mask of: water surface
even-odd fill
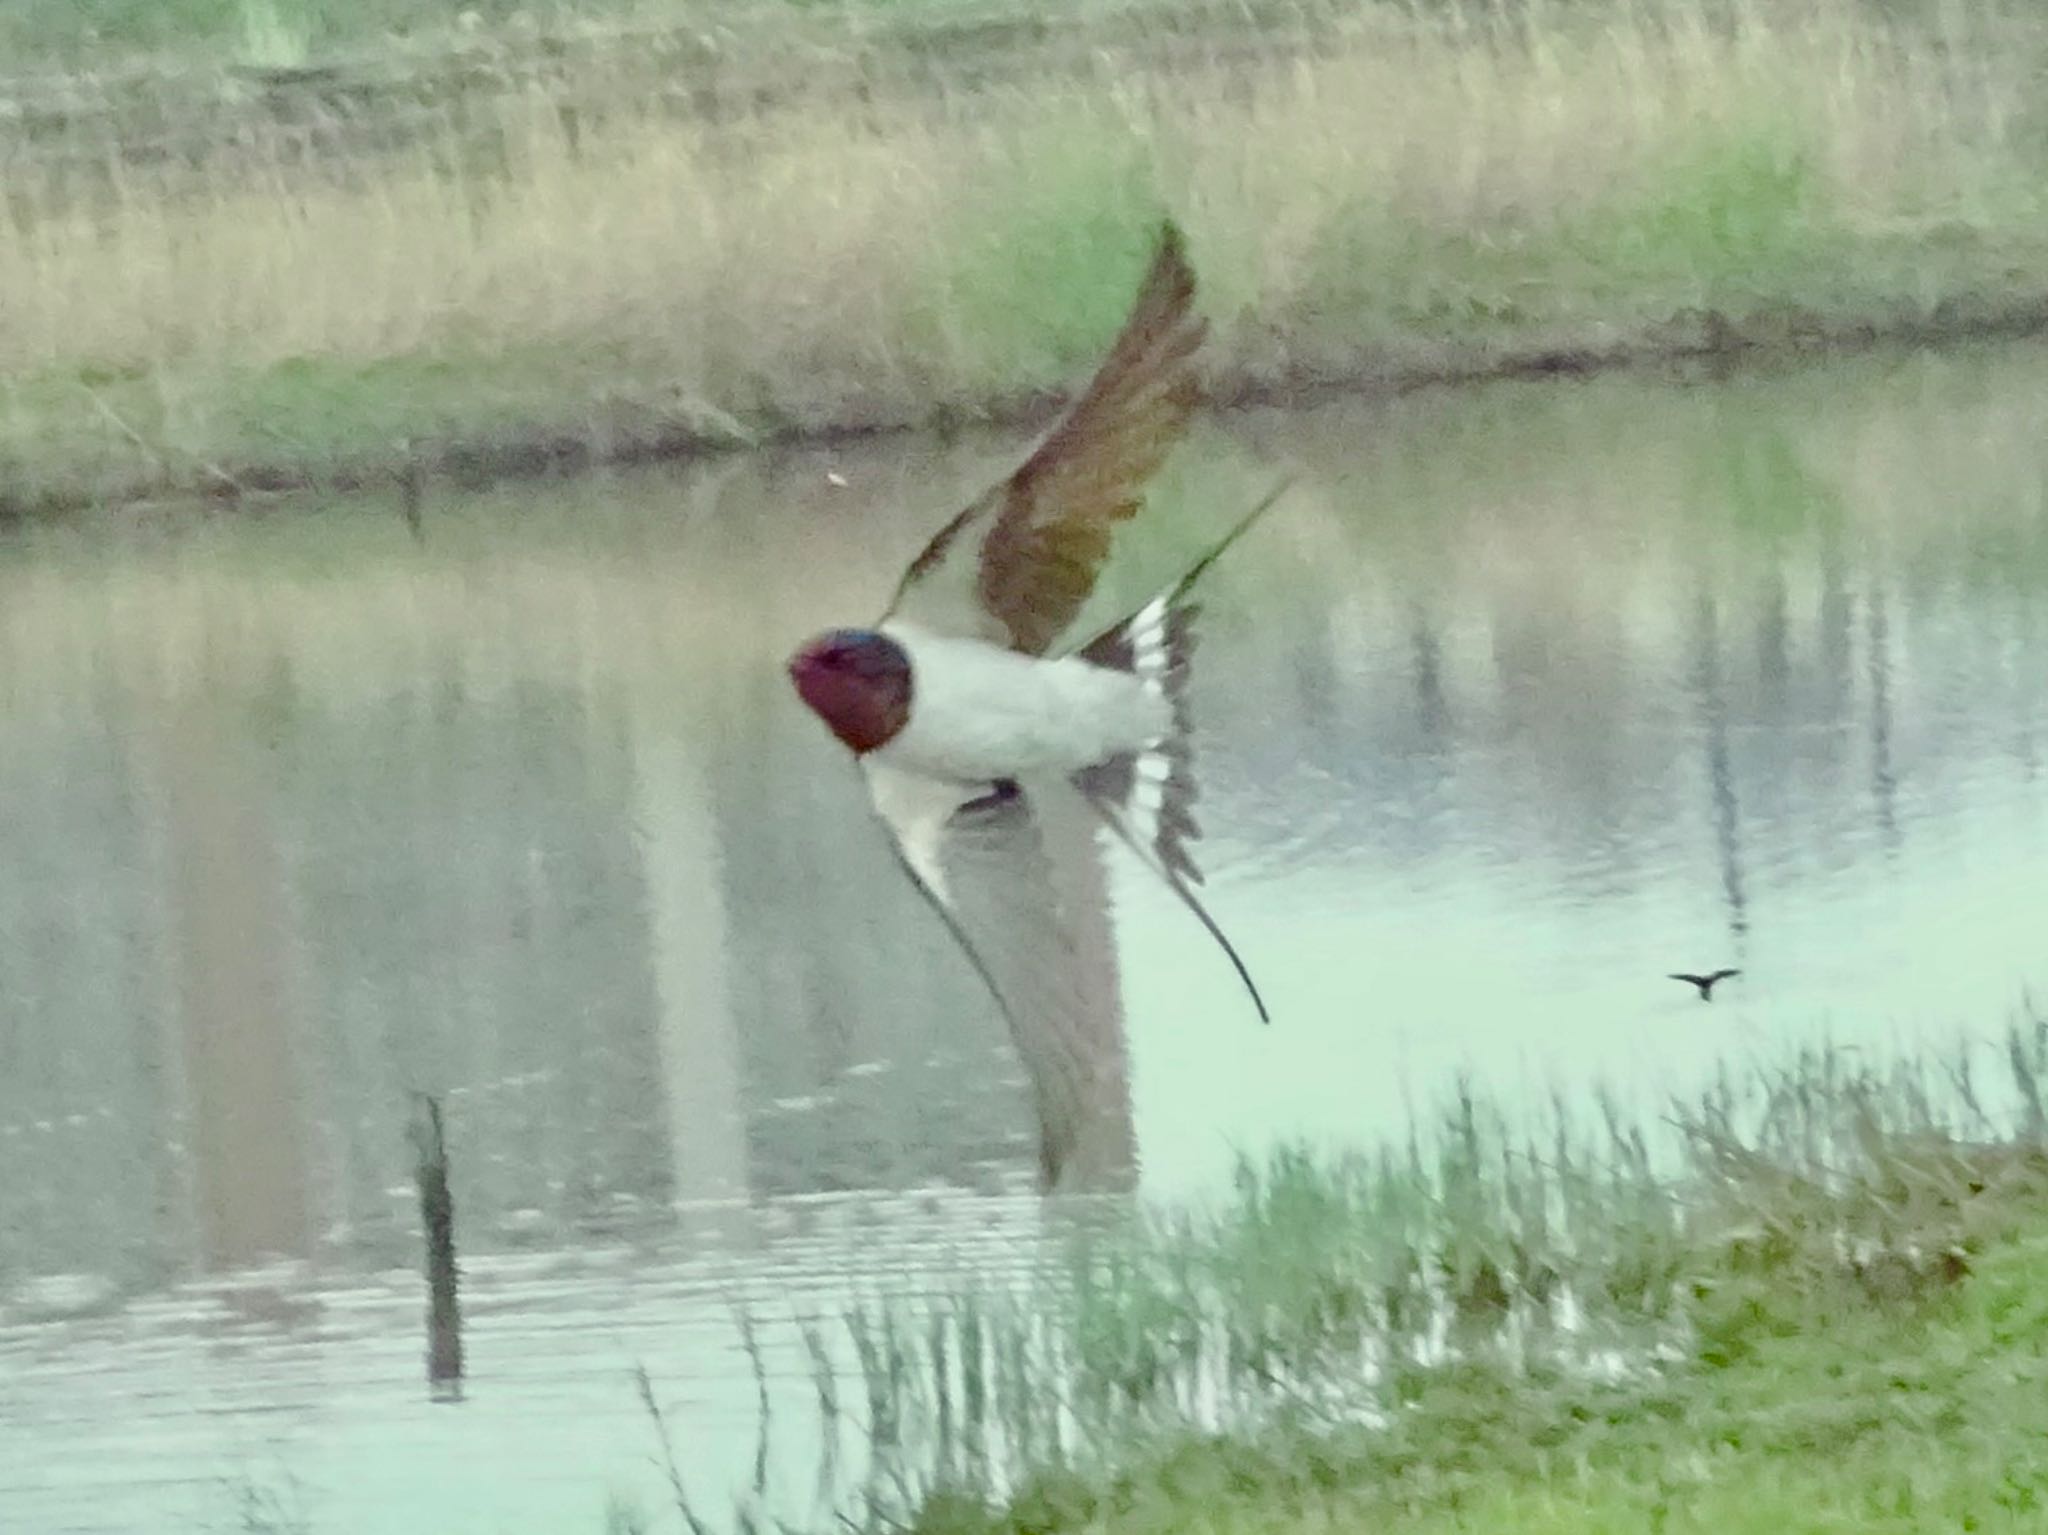
[[[435,497],[421,546],[385,498],[215,520],[143,513],[114,533],[18,535],[0,577],[0,1524],[11,1531],[127,1531],[267,1520],[331,1531],[596,1531],[610,1496],[655,1511],[667,1495],[629,1372],[649,1368],[692,1490],[713,1510],[753,1477],[757,1396],[734,1308],[762,1316],[772,1390],[809,1396],[792,1318],[834,1318],[847,1299],[1022,1263],[1054,1214],[1034,1194],[1040,1126],[1005,1027],[941,927],[901,879],[845,757],[788,693],[780,658],[813,628],[871,617],[922,540],[1018,446],[992,440],[779,456]],[[1162,1199],[1216,1189],[1236,1152],[1292,1138],[1370,1145],[1468,1074],[1513,1104],[1610,1083],[1638,1104],[1822,1038],[1875,1052],[1992,1035],[2048,976],[2040,874],[2047,856],[2048,352],[2014,347],[1861,361],[1716,382],[1636,377],[1495,387],[1241,416],[1205,429],[1118,579],[1142,592],[1281,470],[1301,486],[1209,579],[1197,683],[1208,901],[1258,975],[1276,1020],[1260,1029],[1224,961],[1142,868],[1102,856],[1127,1065],[1093,1109]],[[416,1092],[445,1099],[468,1288],[470,1387],[460,1406],[427,1402],[407,1117]],[[776,1507],[806,1516],[816,1453],[799,1410],[778,1414]],[[1705,1008],[1667,970],[1742,967]]]

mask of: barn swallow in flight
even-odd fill
[[[1722,968],[1707,974],[1671,973],[1668,978],[1688,982],[1698,989],[1700,999],[1704,1002],[1712,1000],[1712,989],[1719,981],[1741,975],[1740,969]]]
[[[1196,608],[1186,599],[1199,575],[1278,498],[1276,490],[1177,582],[1127,619],[1080,643],[1062,643],[1106,563],[1116,527],[1138,513],[1148,484],[1203,398],[1194,360],[1206,327],[1191,311],[1195,285],[1179,232],[1169,221],[1126,323],[1084,393],[1019,468],[948,522],[911,563],[876,627],[832,630],[807,641],[787,663],[797,693],[859,761],[873,802],[904,863],[974,962],[1020,1039],[1026,1024],[1072,1036],[1080,1001],[1067,978],[1075,948],[1060,911],[1043,833],[1060,797],[1079,796],[1173,891],[1228,955],[1263,1021],[1269,1015],[1246,966],[1192,891],[1201,877],[1188,849],[1199,834],[1189,808],[1195,796],[1186,690]]]

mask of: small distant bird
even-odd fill
[[[1061,988],[1075,948],[1059,908],[1041,827],[1055,797],[1079,796],[1174,892],[1228,955],[1263,1021],[1269,1016],[1244,962],[1192,892],[1201,877],[1188,849],[1197,837],[1186,686],[1197,609],[1186,600],[1196,578],[1278,498],[1275,490],[1175,584],[1127,619],[1080,643],[1061,644],[1109,554],[1115,528],[1139,512],[1147,485],[1202,400],[1194,359],[1206,327],[1191,311],[1195,285],[1178,229],[1168,222],[1127,321],[1084,393],[1018,469],[947,523],[911,563],[877,626],[831,630],[806,642],[787,663],[797,694],[859,761],[874,805],[909,872],[945,918],[1016,1029],[1063,1026],[1060,1010],[1077,1005]]]
[[[1700,999],[1704,1002],[1712,1001],[1712,988],[1722,980],[1740,975],[1741,971],[1735,968],[1722,968],[1707,974],[1672,973],[1669,978],[1690,983],[1698,989]]]

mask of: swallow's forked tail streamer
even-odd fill
[[[1189,850],[1201,833],[1190,808],[1198,792],[1192,761],[1191,722],[1186,693],[1199,606],[1187,599],[1198,578],[1281,497],[1291,482],[1283,481],[1167,591],[1075,652],[1091,664],[1131,673],[1170,704],[1172,724],[1166,733],[1138,751],[1120,754],[1073,775],[1075,784],[1114,832],[1169,885],[1225,952],[1241,978],[1263,1022],[1271,1017],[1244,961],[1193,892],[1203,877]]]

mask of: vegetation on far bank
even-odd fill
[[[1067,1262],[1034,1286],[970,1286],[907,1311],[876,1303],[849,1315],[853,1362],[836,1366],[828,1339],[806,1335],[825,1428],[869,1464],[869,1523],[937,1535],[1072,1531],[1903,1531],[2035,1529],[2048,1501],[2048,1115],[2048,1026],[2034,1020],[2010,1034],[1999,1071],[1978,1076],[1969,1057],[1880,1071],[1825,1052],[1719,1085],[1673,1115],[1676,1134],[1647,1133],[1611,1104],[1592,1119],[1560,1110],[1532,1136],[1465,1098],[1433,1134],[1368,1159],[1289,1152],[1243,1169],[1235,1195],[1215,1207],[1077,1235]]]
[[[1858,0],[1785,8],[1757,0],[1408,5],[1317,0],[1262,47],[1207,48],[1202,12],[1149,11],[1098,58],[1085,30],[1058,42],[1060,66],[985,78],[969,38],[879,85],[860,7],[811,21],[802,51],[747,46],[788,88],[715,92],[706,111],[629,46],[584,48],[552,74],[448,103],[427,92],[389,123],[354,99],[264,95],[263,129],[151,152],[90,121],[16,119],[0,246],[0,503],[17,514],[177,489],[233,495],[312,481],[345,484],[415,457],[432,467],[492,469],[1034,411],[1084,369],[1120,314],[1161,211],[1186,226],[1215,328],[1211,362],[1224,396],[1318,382],[1397,381],[1681,351],[2021,328],[2048,321],[2048,142],[2033,81],[2048,52],[2048,20],[1943,7],[1902,17]]]
[[[0,8],[0,73],[100,70],[201,62],[257,68],[323,67],[339,55],[391,49],[430,49],[460,38],[556,38],[678,25],[712,29],[760,18],[786,23],[820,7],[814,0],[477,0],[68,0],[62,4],[29,4]],[[987,0],[855,0],[878,14],[972,13]],[[1055,8],[1074,0],[1050,0]]]

